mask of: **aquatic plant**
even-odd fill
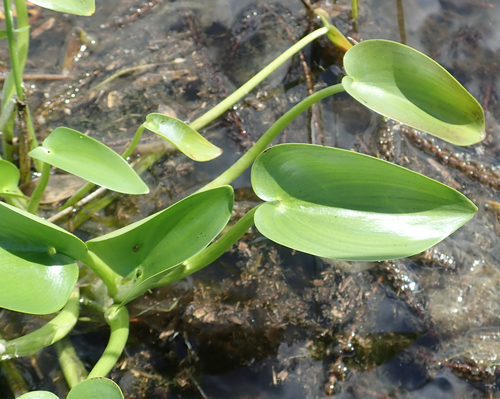
[[[98,395],[112,399],[124,397],[117,385],[105,377],[116,363],[127,342],[129,317],[126,305],[148,290],[177,281],[209,265],[231,247],[254,224],[261,234],[278,243],[314,255],[345,260],[379,260],[406,257],[420,252],[441,241],[473,217],[477,207],[459,192],[427,177],[379,159],[341,149],[302,144],[284,144],[267,148],[272,141],[297,115],[325,97],[346,91],[356,100],[379,113],[459,145],[476,143],[484,138],[484,113],[477,101],[442,67],[421,53],[404,45],[384,40],[368,40],[354,46],[329,22],[326,13],[317,11],[325,25],[298,42],[222,102],[189,125],[177,119],[156,113],[147,115],[129,146],[121,156],[98,141],[66,127],[56,128],[40,145],[36,142],[29,111],[24,101],[22,71],[25,63],[29,36],[24,0],[15,0],[18,16],[15,30],[9,0],[4,0],[7,28],[3,36],[8,39],[12,68],[5,84],[0,123],[4,161],[0,160],[0,194],[8,203],[0,203],[0,307],[14,311],[35,314],[59,313],[40,329],[10,341],[0,340],[0,360],[29,355],[49,345],[57,344],[61,366],[71,389],[68,398],[79,399]],[[221,115],[300,49],[323,34],[345,50],[344,63],[346,75],[341,83],[316,92],[290,109],[232,166],[200,190],[162,211],[123,228],[84,242],[72,234],[35,215],[53,165],[89,181],[64,206],[71,206],[96,184],[124,194],[139,195],[148,192],[148,187],[126,161],[146,129],[168,140],[180,151],[195,161],[211,161],[222,152],[196,132]],[[77,284],[80,273],[93,273],[105,284],[107,291],[97,304],[112,332],[103,355],[88,374],[74,357],[64,355],[73,348],[66,338],[76,324],[81,300],[87,300]],[[252,187],[262,202],[221,235],[232,213],[234,198],[231,182],[252,165]],[[86,15],[93,12],[93,1],[37,0],[36,4],[59,11]],[[19,181],[29,177],[31,157],[42,175],[29,201],[18,188]],[[19,131],[19,168],[13,164],[12,121],[16,108],[26,128]],[[22,398],[57,398],[53,393],[38,391],[25,394]],[[77,260],[85,265],[80,271]]]

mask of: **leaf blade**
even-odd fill
[[[60,12],[87,16],[92,15],[95,11],[95,4],[94,0],[33,0],[31,2],[41,7]]]

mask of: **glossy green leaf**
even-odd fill
[[[255,214],[255,225],[263,235],[281,244],[308,253],[329,258],[352,260],[380,260],[404,257],[418,253],[439,242],[472,218],[478,208],[459,192],[431,179],[393,164],[368,156],[340,149],[300,144],[287,144],[273,147],[259,156],[252,169],[252,184],[257,195],[267,202],[259,206]]]
[[[165,275],[175,266],[197,254],[202,250],[217,236],[227,223],[231,215],[233,204],[233,189],[229,186],[224,186],[194,194],[164,210],[140,221],[106,235],[87,241],[88,248],[118,274],[124,277],[136,278],[131,292],[128,294],[126,302],[143,293],[158,280]]]
[[[95,10],[95,4],[94,0],[30,0],[30,2],[45,8],[64,13],[68,13],[72,14],[88,16],[93,14]]]
[[[84,258],[87,250],[85,244],[76,237],[55,225],[24,211],[0,202],[0,277],[0,307],[27,313],[40,314],[52,313],[62,308],[68,299],[78,277],[78,268],[74,260]]]
[[[111,380],[106,378],[92,378],[83,381],[74,386],[70,391],[66,399],[92,399],[96,398],[109,399],[124,399],[123,395],[118,385]]]
[[[31,157],[38,159],[96,184],[118,192],[130,194],[146,194],[149,190],[147,186],[125,160],[112,150],[100,142],[77,131],[63,127],[58,127],[43,142],[43,146],[36,148],[29,153]]]
[[[428,57],[414,49],[395,42],[383,40],[367,40],[354,46],[345,54],[344,65],[347,75],[341,82],[349,94],[364,105],[378,113],[458,145],[468,145],[481,141],[485,136],[485,119],[483,109],[474,97],[450,74],[440,65]]]
[[[154,113],[150,113],[146,118],[144,125],[147,129],[161,136],[170,142],[186,155],[190,158],[196,161],[208,161],[217,157],[222,153],[221,149],[215,146],[188,125],[180,120],[162,114]]]
[[[32,391],[34,392],[29,392],[18,397],[17,399],[58,399],[58,397],[54,394],[50,392],[46,391]]]
[[[19,183],[20,175],[19,169],[16,166],[9,162],[4,160],[0,160],[0,196],[10,196],[23,197],[22,193],[20,193],[17,189]]]

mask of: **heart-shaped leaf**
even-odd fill
[[[147,186],[123,158],[102,143],[75,130],[63,127],[58,127],[43,142],[43,146],[36,148],[29,153],[31,157],[38,159],[96,184],[118,192],[129,194],[146,194],[149,190]]]
[[[233,205],[233,189],[229,186],[224,186],[194,194],[164,210],[147,218],[106,235],[87,241],[88,248],[118,274],[124,277],[136,278],[133,287],[124,302],[128,302],[148,289],[175,266],[197,254],[202,250],[217,236],[227,223],[231,214]]]
[[[351,260],[380,260],[404,257],[418,253],[442,240],[469,220],[477,210],[475,205],[459,192],[429,178],[393,164],[368,156],[340,149],[300,144],[287,144],[273,147],[260,155],[252,167],[252,184],[257,195],[268,203],[260,205],[255,214],[255,225],[263,235],[280,244],[322,257]]]
[[[4,160],[0,160],[0,195],[5,197],[10,196],[23,197],[22,193],[19,192],[18,187],[20,176],[19,170],[16,166],[9,162]]]
[[[188,125],[180,120],[162,114],[154,113],[150,113],[146,118],[144,125],[147,129],[161,136],[170,142],[186,155],[190,158],[196,161],[208,161],[217,157],[222,153],[221,149],[215,146]]]
[[[119,399],[124,399],[123,395],[118,385],[111,380],[106,378],[92,378],[83,381],[74,386],[70,391],[66,399],[90,399],[94,398]]]
[[[458,145],[468,145],[481,141],[485,136],[485,119],[483,110],[475,98],[450,74],[440,65],[428,57],[414,49],[395,42],[383,40],[367,40],[350,48],[344,56],[344,65],[347,75],[342,81],[342,85],[349,94],[364,105],[378,113]]]
[[[30,2],[45,8],[64,13],[69,13],[71,14],[88,16],[93,14],[95,10],[95,4],[94,0],[30,0]]]
[[[52,313],[62,308],[67,301],[78,277],[78,267],[73,260],[84,258],[87,250],[85,244],[76,237],[62,229],[38,217],[4,203],[0,203],[0,277],[0,307],[27,313],[40,314]]]
[[[59,399],[56,395],[50,392],[46,391],[32,391],[34,392],[29,392],[18,397],[17,399]]]

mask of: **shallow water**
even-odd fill
[[[403,3],[406,42],[441,63],[477,98],[487,112],[487,139],[478,145],[462,148],[426,139],[395,124],[387,123],[345,95],[326,99],[293,122],[276,141],[321,143],[384,157],[457,188],[477,204],[479,212],[470,223],[435,248],[419,256],[392,262],[373,263],[326,261],[291,251],[269,242],[253,231],[215,264],[175,286],[162,288],[131,304],[132,330],[126,353],[111,376],[124,390],[127,398],[222,398],[321,398],[330,395],[341,398],[486,398],[499,396],[498,364],[500,239],[498,189],[451,167],[429,150],[439,145],[474,168],[483,163],[496,171],[499,160],[499,35],[500,4],[486,1],[408,0]],[[156,0],[146,4],[130,0],[99,2],[95,17],[81,18],[43,11],[32,27],[36,33],[28,66],[31,71],[59,72],[74,28],[81,28],[97,39],[97,47],[76,52],[77,61],[68,66],[69,82],[32,82],[30,98],[38,130],[46,134],[61,124],[87,133],[118,149],[126,144],[147,112],[167,112],[190,122],[258,71],[309,29],[311,21],[301,1],[214,0],[205,2]],[[163,209],[216,176],[252,144],[290,106],[307,95],[308,86],[302,61],[297,57],[275,73],[229,113],[202,131],[204,135],[225,151],[220,158],[207,164],[195,164],[170,151],[143,174],[152,194],[138,198],[122,197],[81,226],[76,234],[86,237],[101,234]],[[402,40],[395,0],[362,0],[358,33],[352,32],[348,2],[318,1],[344,33],[361,39],[378,38]],[[325,41],[303,50],[311,85],[317,90],[342,78],[338,57]],[[30,363],[26,358],[18,363],[32,387],[65,391],[52,351],[48,349]],[[101,322],[92,319],[80,322],[72,340],[86,364],[91,365],[98,357],[107,336]],[[254,203],[248,172],[235,182],[239,215]],[[147,64],[156,65],[118,78],[99,91],[93,87],[122,68]],[[159,145],[153,135],[144,138],[138,158]],[[4,315],[3,335],[15,334],[15,322]],[[43,25],[54,17],[50,29]]]

